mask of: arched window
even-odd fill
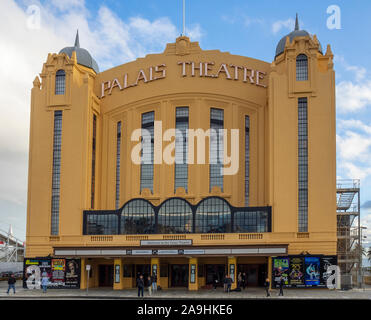
[[[65,71],[63,70],[59,70],[56,72],[55,87],[55,94],[58,95],[63,95],[65,92]]]
[[[151,204],[147,201],[143,199],[136,199],[127,203],[124,207],[121,214],[121,227],[120,234],[149,234],[155,232],[155,213],[154,209]]]
[[[191,233],[193,224],[192,222],[193,218],[191,206],[183,199],[174,198],[165,201],[161,206],[158,213],[158,233],[168,234],[181,233]]]
[[[231,211],[230,207],[226,201],[220,198],[212,197],[213,198],[208,198],[200,202],[197,208],[196,212],[195,233],[220,233],[231,232]]]
[[[296,80],[299,81],[303,81],[308,80],[308,60],[306,55],[305,54],[301,54],[297,56],[296,61]]]

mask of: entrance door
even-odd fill
[[[134,285],[137,286],[137,284],[136,279],[141,275],[143,275],[144,282],[145,286],[147,286],[148,278],[151,274],[150,275],[151,265],[149,264],[137,264],[139,265],[135,265],[136,269],[135,277],[133,280],[135,281]]]
[[[206,284],[212,284],[214,283],[214,279],[218,280],[218,286],[223,286],[223,283],[225,276],[226,265],[222,264],[218,264],[216,265],[206,265]]]
[[[171,265],[171,286],[174,287],[188,287],[188,272],[189,267],[188,264],[184,264],[180,265]]]
[[[99,287],[113,287],[113,265],[99,265]]]
[[[246,285],[249,286],[263,286],[265,281],[267,266],[262,264],[258,265],[258,264],[243,264],[239,265],[238,266],[238,271],[237,275],[240,271],[242,273],[246,273],[247,282]]]

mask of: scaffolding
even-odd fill
[[[351,179],[347,180],[337,180],[337,248],[338,264],[340,268],[343,281],[345,286],[351,287],[353,282],[352,280],[355,274],[357,275],[357,279],[361,279],[359,274],[362,264],[360,250],[360,179]]]
[[[4,231],[5,230],[0,229],[0,262],[18,262],[23,261],[24,255],[24,251],[25,247],[23,242],[19,239],[18,239],[8,232]]]

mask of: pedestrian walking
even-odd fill
[[[279,296],[280,296],[282,295],[283,297],[283,292],[284,280],[283,276],[280,277],[279,286],[280,290],[279,292]]]
[[[267,296],[268,297],[270,297],[270,282],[268,277],[267,277],[264,284]]]
[[[238,273],[237,282],[237,287],[240,288],[242,284],[242,273],[240,272]]]
[[[151,277],[152,286],[152,290],[153,292],[157,292],[157,274],[155,273],[153,273]]]
[[[213,284],[214,290],[216,290],[218,283],[218,278],[216,274],[214,274],[213,277]]]
[[[242,275],[242,282],[243,290],[245,290],[246,286],[246,281],[247,279],[245,271]]]
[[[140,275],[138,279],[137,280],[138,293],[138,297],[140,297],[140,294],[143,298],[144,288],[144,282],[143,275]]]
[[[8,281],[8,288],[7,293],[8,295],[11,288],[13,289],[13,292],[15,295],[16,291],[15,286],[16,280],[14,274],[12,273],[9,278]]]
[[[226,275],[223,281],[224,288],[224,292],[227,292],[227,287],[228,279],[228,275]]]
[[[227,278],[227,292],[229,293],[231,291],[232,279],[230,275],[228,275]]]
[[[44,274],[41,281],[41,285],[43,290],[43,293],[46,293],[47,291],[47,287],[49,283],[49,279],[47,275],[45,274]]]
[[[152,294],[152,285],[151,276],[148,276],[147,281],[147,283],[149,295],[150,297]]]

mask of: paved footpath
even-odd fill
[[[150,297],[147,290],[144,294],[144,299],[161,299],[165,300],[178,299],[248,299],[347,299],[362,299],[371,300],[371,285],[363,289],[355,289],[344,291],[339,290],[317,289],[284,289],[284,297],[278,297],[278,290],[272,290],[270,298],[266,298],[266,296],[264,288],[248,288],[244,291],[240,292],[236,292],[224,293],[222,289],[215,290],[200,290],[196,292],[187,291],[186,289],[171,289],[158,291]],[[89,289],[89,291],[77,289],[48,289],[47,293],[43,293],[41,289],[35,289],[31,290],[22,288],[22,283],[19,279],[16,284],[16,294],[11,290],[9,296],[6,292],[8,287],[7,281],[0,281],[0,300],[13,299],[74,299],[138,299],[137,294],[137,290],[133,289],[123,290],[117,290],[98,288],[100,289]]]

